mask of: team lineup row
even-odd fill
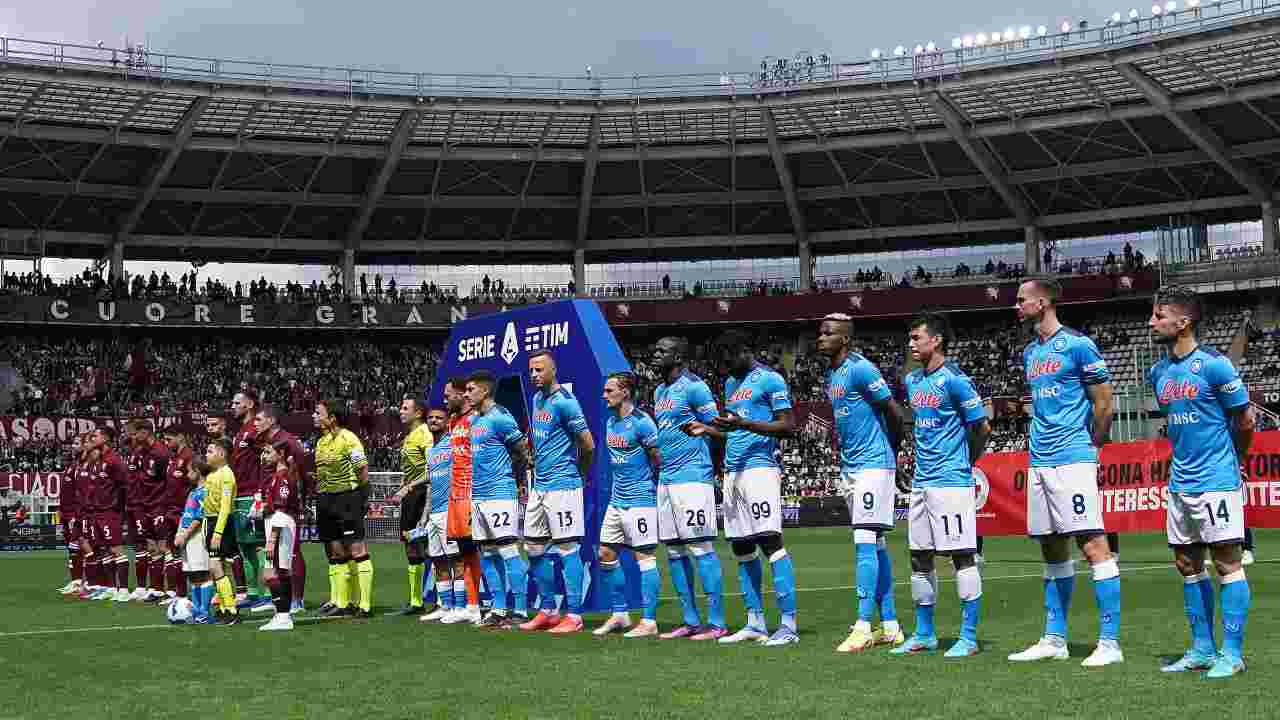
[[[794,571],[782,538],[778,439],[795,431],[789,393],[781,374],[756,363],[744,337],[731,332],[718,344],[729,373],[722,409],[705,382],[686,370],[687,342],[670,336],[655,343],[652,360],[660,376],[652,419],[633,405],[634,377],[616,372],[604,384],[611,495],[600,532],[599,565],[613,612],[595,633],[784,645],[798,642]],[[485,371],[446,382],[443,409],[407,398],[400,409],[408,431],[402,449],[401,527],[409,563],[409,613],[419,613],[425,562],[433,563],[439,607],[422,620],[568,634],[582,630],[584,490],[597,446],[576,397],[557,380],[554,354],[543,350],[528,357],[534,393],[527,438],[512,415],[494,401],[496,379]],[[819,326],[817,349],[830,360],[827,388],[835,419],[844,494],[852,518],[858,617],[838,652],[860,652],[884,645],[901,654],[935,651],[936,554],[949,555],[955,567],[963,626],[947,657],[976,655],[983,579],[974,558],[977,540],[972,470],[990,432],[983,404],[967,375],[946,358],[949,325],[944,315],[924,314],[908,324],[910,355],[920,366],[905,377],[905,401],[910,404],[916,456],[914,477],[903,477],[894,461],[907,414],[875,366],[851,348],[852,323],[846,315],[829,315]],[[240,552],[250,573],[250,554],[266,546],[265,576],[278,612],[264,630],[290,628],[291,577],[299,559],[297,536],[300,485],[315,477],[318,529],[329,558],[330,600],[322,615],[367,615],[371,609],[373,569],[363,537],[368,481],[363,446],[339,421],[330,402],[317,405],[314,421],[322,432],[311,473],[249,389],[232,404],[244,424],[233,447],[211,442],[205,463],[190,464],[200,481],[175,524],[185,569],[194,574],[197,617],[208,618],[212,592],[235,623],[235,596],[221,563]],[[1193,646],[1165,671],[1207,670],[1210,678],[1243,672],[1243,636],[1251,595],[1241,562],[1244,523],[1239,466],[1253,435],[1247,392],[1229,360],[1195,341],[1202,308],[1194,293],[1174,288],[1157,297],[1150,321],[1153,337],[1170,351],[1148,374],[1174,447],[1167,529],[1183,588]],[[1121,604],[1119,568],[1107,544],[1096,482],[1098,450],[1107,440],[1112,414],[1110,375],[1092,340],[1061,325],[1055,308],[1061,289],[1053,280],[1030,280],[1019,288],[1015,314],[1034,333],[1022,356],[1032,399],[1027,531],[1043,550],[1046,618],[1043,637],[1010,661],[1064,659],[1075,572],[1067,542],[1073,536],[1092,569],[1100,626],[1098,645],[1082,664],[1096,668],[1124,661],[1119,641]],[[711,544],[717,533],[712,443],[723,446],[725,535],[734,548],[747,617],[742,629],[730,633],[721,598],[722,570]],[[891,563],[882,535],[892,528],[896,488],[910,493],[908,525],[915,627],[909,639],[897,621]],[[681,607],[682,624],[659,635],[656,618],[660,578],[654,549],[665,543],[668,573]],[[764,557],[768,557],[781,620],[771,634],[765,622],[762,581]],[[628,588],[617,552],[632,550],[639,566],[639,588]],[[520,533],[519,496],[525,467],[533,470]],[[1204,565],[1208,547],[1221,582],[1216,595]],[[632,627],[628,595],[641,597],[643,619]],[[1223,647],[1215,639],[1216,596],[1222,604]],[[170,556],[164,532],[156,531],[152,552]],[[695,575],[705,595],[705,619],[694,598]],[[481,613],[481,583],[492,596],[492,610]],[[152,441],[145,427],[133,431],[136,447]],[[237,481],[243,471],[256,481],[251,493]],[[222,537],[230,519],[238,543]],[[166,517],[156,526],[170,529],[172,492]],[[122,557],[106,538],[109,562]],[[563,582],[563,614],[554,599]]]

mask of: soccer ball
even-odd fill
[[[193,604],[188,598],[178,598],[168,605],[166,612],[167,620],[172,624],[186,624],[191,622],[193,615]]]

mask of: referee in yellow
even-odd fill
[[[400,615],[417,615],[423,613],[422,585],[424,576],[426,541],[415,541],[410,534],[419,524],[428,508],[430,479],[427,473],[428,455],[435,441],[424,420],[424,409],[415,397],[404,397],[399,412],[402,423],[407,431],[401,447],[402,486],[392,498],[400,503],[400,531],[405,548],[408,572],[407,605],[400,611]]]
[[[316,511],[319,537],[326,546],[329,561],[330,601],[320,608],[320,615],[336,617],[340,616],[371,617],[373,590],[373,567],[365,541],[365,523],[368,494],[368,463],[364,447],[356,435],[341,425],[346,409],[341,401],[323,400],[317,403],[313,417],[314,426],[322,432],[315,449],[315,474],[318,492]],[[352,565],[358,582],[360,599],[358,609],[352,605],[353,588]]]

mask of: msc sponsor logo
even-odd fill
[[[1192,411],[1193,412],[1177,412],[1168,414],[1168,423],[1173,426],[1197,424],[1201,421],[1200,413]]]
[[[1061,389],[1057,384],[1052,385],[1041,388],[1036,388],[1033,392],[1033,397],[1036,399],[1047,399],[1059,397]]]

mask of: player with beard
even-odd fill
[[[297,523],[297,542],[293,544],[293,555],[289,564],[292,596],[290,612],[295,613],[304,611],[306,567],[302,551],[301,532],[302,511],[308,494],[308,473],[310,464],[306,451],[296,436],[280,427],[278,410],[272,404],[263,404],[254,417],[254,426],[257,432],[257,443],[262,447],[278,444],[282,446],[283,459],[297,473],[297,481],[293,488],[296,492],[296,501],[298,513],[293,516]],[[267,485],[275,475],[276,468],[272,465],[262,464],[262,488]]]
[[[894,528],[897,458],[903,426],[904,413],[876,365],[852,348],[852,320],[847,314],[826,315],[818,328],[817,351],[828,358],[827,392],[833,408],[841,471],[839,485],[850,513],[855,554],[855,579],[857,591],[857,618],[848,637],[837,647],[837,652],[862,652],[878,645],[900,645],[906,640],[897,620],[891,561],[882,535]],[[878,606],[882,623],[880,630],[874,633],[871,624]]]
[[[432,433],[425,421],[422,406],[413,398],[406,397],[402,400],[399,410],[400,419],[406,431],[401,447],[402,487],[388,500],[399,503],[400,530],[407,561],[407,602],[400,615],[420,615],[423,611],[422,587],[425,565],[422,543],[412,541],[410,534],[422,517],[428,503],[428,485],[431,480],[428,474],[428,454],[435,443]]]
[[[141,421],[133,418],[126,425],[126,456],[127,478],[125,512],[126,544],[134,547],[135,590],[129,596],[130,601],[145,601],[149,595],[147,586],[151,555],[147,549],[147,522],[145,502],[145,466],[149,449],[143,446],[137,435]]]
[[[1165,288],[1157,295],[1149,325],[1157,342],[1167,347],[1170,353],[1150,370],[1148,380],[1166,421],[1167,433],[1173,450],[1167,509],[1167,537],[1183,582],[1184,607],[1191,627],[1192,647],[1176,662],[1161,669],[1167,673],[1207,669],[1206,678],[1228,678],[1244,671],[1243,640],[1252,595],[1243,565],[1242,548],[1245,538],[1242,475],[1255,427],[1248,390],[1228,358],[1198,342],[1196,332],[1202,316],[1201,300],[1191,289]],[[1219,579],[1224,644],[1219,653],[1214,636],[1214,590],[1204,566],[1206,545],[1210,551]]]
[[[475,624],[482,622],[479,593],[482,572],[479,552],[472,538],[472,492],[473,480],[471,426],[475,413],[466,393],[466,378],[454,377],[447,382],[443,392],[450,413],[449,430],[452,455],[451,460],[451,480],[446,527],[448,539],[457,544],[462,557],[463,573],[467,599],[465,610],[441,619],[443,623],[469,622]]]
[[[454,616],[466,620],[466,588],[463,565],[458,544],[448,539],[447,531],[449,500],[452,482],[452,441],[448,429],[448,413],[440,408],[431,408],[427,414],[427,426],[436,442],[428,453],[428,469],[430,481],[430,501],[419,527],[426,533],[425,547],[435,572],[438,608],[419,619],[423,622],[439,621],[446,624],[455,623]]]
[[[58,591],[63,595],[78,595],[84,586],[83,571],[83,557],[81,553],[78,525],[81,501],[79,495],[83,488],[79,485],[80,471],[85,459],[85,433],[73,439],[66,467],[63,473],[59,491],[59,504],[58,508],[59,520],[63,527],[63,535],[67,550],[67,561],[69,582]]]
[[[712,544],[717,534],[717,519],[713,468],[707,436],[690,434],[691,429],[708,426],[718,414],[717,404],[707,384],[687,369],[688,341],[682,338],[664,337],[655,342],[652,357],[662,382],[654,392],[655,419],[658,427],[658,445],[662,464],[657,489],[659,540],[666,545],[672,583],[680,599],[684,623],[661,635],[661,639],[691,638],[697,640],[716,640],[727,635],[722,598],[722,569]],[[695,565],[706,597],[708,623],[702,627],[694,595],[693,577]]]
[[[1061,287],[1055,279],[1029,279],[1019,286],[1015,308],[1019,320],[1035,333],[1023,352],[1023,365],[1034,408],[1029,439],[1030,467],[1027,480],[1028,536],[1039,541],[1045,565],[1044,582],[1046,619],[1043,637],[1026,650],[1008,656],[1012,662],[1068,659],[1067,625],[1076,574],[1067,541],[1073,537],[1091,566],[1099,618],[1099,640],[1095,651],[1081,663],[1085,667],[1100,667],[1124,661],[1118,641],[1121,613],[1120,571],[1107,543],[1097,479],[1099,449],[1107,442],[1113,417],[1112,386],[1106,364],[1093,340],[1063,325],[1056,316]]]
[[[211,415],[206,417],[206,432],[209,440],[217,441],[225,439],[230,443],[230,439],[227,435],[227,426],[225,417]],[[237,601],[245,599],[246,581],[244,566],[238,552],[233,560],[229,561],[235,588],[239,594]],[[213,600],[215,606],[221,601],[216,595]]]
[[[128,579],[129,565],[123,532],[123,518],[128,477],[128,466],[110,446],[115,432],[108,428],[97,428],[90,437],[91,446],[99,455],[89,496],[89,510],[93,513],[95,553],[99,553],[106,587],[110,588],[114,583],[114,590],[108,597],[117,602],[129,602]]]
[[[233,414],[240,426],[232,442],[231,467],[236,477],[237,496],[234,505],[232,527],[244,566],[247,597],[236,605],[240,609],[255,613],[271,612],[272,606],[269,593],[264,586],[261,572],[265,539],[263,520],[259,512],[254,512],[255,504],[260,508],[263,478],[255,419],[260,405],[260,397],[256,388],[245,386],[233,396],[231,405]]]
[[[166,488],[165,501],[166,522],[172,523],[176,534],[191,490],[191,468],[193,461],[193,454],[188,436],[175,430],[169,430],[164,435],[164,441],[171,455],[165,484]],[[187,574],[183,567],[183,554],[174,550],[165,560],[164,568],[165,578],[169,589],[168,598],[160,601],[160,605],[168,605],[174,598],[186,598],[188,594]]]
[[[171,514],[168,480],[170,454],[167,447],[155,437],[151,420],[134,420],[129,425],[142,463],[136,488],[140,491],[144,520],[142,529],[145,535],[146,551],[150,559],[143,601],[157,602],[167,597],[163,591],[165,563],[173,560],[170,543],[177,531],[176,520]]]
[[[316,474],[318,482],[317,521],[320,540],[326,544],[329,559],[330,601],[320,612],[326,616],[352,616],[364,618],[372,616],[373,565],[365,542],[368,482],[368,462],[362,442],[354,433],[343,427],[345,402],[336,400],[325,400],[317,403],[313,418],[314,425],[322,432],[315,449]],[[354,596],[359,585],[359,606],[357,610]],[[356,566],[356,577],[351,576],[351,564]]]

